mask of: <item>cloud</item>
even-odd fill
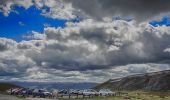
[[[127,19],[132,19],[132,18],[138,21],[141,21],[150,20],[154,18],[158,18],[163,15],[169,15],[170,7],[169,8],[170,1],[168,0],[163,0],[165,1],[159,0],[137,0],[139,1],[133,0],[105,0],[107,1],[100,0],[96,0],[90,1],[92,0],[87,0],[82,2],[82,0],[1,0],[0,3],[0,7],[1,11],[3,11],[6,16],[13,10],[13,6],[16,5],[22,6],[26,8],[28,8],[34,4],[37,8],[42,10],[42,15],[44,15],[52,18],[65,19],[73,19],[78,18],[83,19],[90,18],[99,20],[103,20],[106,17],[115,18],[119,16],[119,17]]]
[[[170,9],[169,5],[170,3],[170,1],[168,0],[163,0],[165,1],[159,0],[123,0],[104,0],[106,1],[100,0],[96,0],[90,1],[92,0],[87,0],[82,2],[82,0],[65,0],[68,2],[72,3],[72,4],[75,9],[79,9],[83,12],[84,12],[88,15],[96,19],[103,19],[103,17],[111,17],[116,16],[114,17],[120,16],[124,18],[125,17],[131,17],[139,21],[143,21],[144,20],[153,18],[165,13],[169,13]]]
[[[52,18],[63,19],[67,19],[67,20],[71,19],[75,19],[76,17],[76,16],[74,13],[73,15],[74,9],[70,3],[65,3],[61,1],[63,0],[1,0],[0,3],[0,11],[4,13],[5,16],[8,16],[10,12],[15,12],[14,6],[21,6],[27,9],[32,6],[36,6],[37,8],[42,10],[42,15]]]
[[[20,21],[17,23],[21,26],[25,26],[25,24],[21,21]]]
[[[14,11],[13,6],[15,5],[22,6],[27,9],[28,8],[33,5],[32,0],[1,0],[0,3],[0,11],[4,13],[5,16],[8,16],[9,13],[13,11]]]
[[[34,40],[32,39],[37,40],[45,40],[46,39],[46,35],[45,34],[34,31],[32,31],[30,35],[24,35],[23,38],[27,39],[31,39]]]
[[[100,82],[106,79],[125,76],[133,74],[144,73],[169,69],[169,62],[170,57],[169,53],[170,28],[165,26],[154,27],[146,22],[137,22],[152,18],[157,17],[161,14],[169,12],[169,1],[165,0],[165,1],[156,0],[152,1],[140,0],[138,2],[135,0],[127,0],[109,0],[105,1],[101,0],[86,1],[74,0],[69,1],[49,0],[36,0],[33,2],[29,0],[28,1],[24,0],[0,0],[0,8],[7,16],[13,9],[13,5],[19,5],[28,8],[34,4],[39,9],[43,9],[42,14],[49,17],[63,19],[74,19],[78,17],[84,18],[82,21],[73,23],[71,22],[66,23],[66,27],[62,28],[51,27],[47,25],[42,33],[34,32],[33,30],[31,36],[25,36],[30,40],[18,42],[10,39],[0,38],[0,74],[2,79],[35,81],[36,80],[47,81],[51,81],[55,80],[60,81],[95,81]],[[113,20],[112,17],[120,16],[118,15],[126,17],[133,17],[136,19],[132,21],[118,20]],[[49,10],[44,7],[49,7]]]
[[[89,81],[93,81],[94,78],[96,81],[101,82],[103,79],[117,77],[140,73],[145,73],[154,71],[165,70],[169,68],[169,54],[167,54],[166,49],[169,48],[169,41],[170,37],[169,30],[170,28],[165,26],[154,27],[147,23],[142,23],[138,24],[134,21],[129,22],[121,20],[99,21],[88,19],[77,23],[67,23],[65,28],[46,27],[43,33],[33,32],[33,36],[31,36],[29,41],[25,41],[17,42],[13,40],[2,38],[0,40],[0,57],[1,73],[6,74],[6,78],[10,78],[14,80],[27,80],[31,81],[36,80],[47,81],[58,80],[62,81],[63,79],[71,81],[71,80],[82,81],[84,80]]]
[[[26,76],[26,72],[27,68],[29,68],[34,67],[35,63],[29,58],[25,56],[23,55],[25,54],[20,53],[21,51],[14,49],[13,49],[3,52],[0,53],[1,57],[0,58],[0,75],[1,79],[7,80],[11,81],[9,80],[12,80],[12,78],[21,78],[25,76]]]
[[[8,50],[15,47],[16,42],[12,40],[4,38],[1,38],[0,41],[0,52]]]
[[[71,71],[76,70],[80,71],[84,70],[88,70],[105,69],[110,68],[110,66],[117,66],[130,64],[143,63],[161,63],[165,61],[169,61],[170,56],[163,51],[170,46],[169,41],[170,37],[169,32],[169,27],[162,26],[158,27],[153,27],[146,23],[142,23],[138,25],[134,22],[128,22],[120,20],[110,22],[104,21],[100,21],[100,22],[90,19],[77,23],[70,23],[64,28],[58,28],[50,27],[46,27],[43,34],[35,32],[33,32],[32,40],[28,41],[23,41],[18,43],[11,40],[7,40],[1,39],[1,51],[5,57],[6,52],[10,53],[16,50],[16,54],[24,55],[27,58],[31,59],[36,65],[34,66],[42,66],[59,70],[64,70]],[[9,43],[8,41],[13,41]]]
[[[39,59],[35,62],[41,63],[39,62],[45,62],[45,65],[56,69],[77,70],[100,69],[106,68],[110,68],[108,67],[113,66],[125,65],[131,63],[160,63],[164,61],[169,59],[169,56],[162,51],[169,46],[169,27],[161,26],[163,27],[152,27],[151,25],[144,23],[137,25],[133,22],[120,21],[106,22],[99,22],[92,20],[87,20],[79,23],[72,23],[72,25],[69,24],[66,28],[54,28],[52,27],[46,28],[44,33],[46,34],[48,43],[44,46],[46,47],[41,50],[41,54],[31,56],[34,60]],[[52,53],[52,55],[49,54]]]
[[[48,0],[43,2],[44,6],[48,7],[51,9],[48,11],[43,12],[43,15],[51,18],[64,19],[68,20],[73,19],[75,19],[77,17],[75,13],[74,15],[75,10],[70,3],[65,3],[61,0]],[[41,0],[37,0],[39,1]]]

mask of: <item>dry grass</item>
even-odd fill
[[[170,92],[144,92],[138,91],[136,92],[123,92],[125,93],[120,96],[110,97],[100,97],[90,98],[86,98],[82,99],[84,98],[78,99],[75,100],[170,100]]]

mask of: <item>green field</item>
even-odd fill
[[[107,97],[100,97],[88,98],[74,99],[77,100],[170,100],[170,92],[124,92],[125,94],[120,95],[122,96]]]

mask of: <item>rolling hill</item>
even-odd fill
[[[95,87],[94,88],[98,90],[99,89],[103,88],[107,88],[111,89],[115,91],[120,90],[132,90],[130,91],[137,90],[154,91],[169,91],[170,89],[170,70],[166,70],[166,71],[155,72],[151,73],[141,74],[133,75],[117,79],[111,79],[103,83],[98,85]]]
[[[4,88],[4,86],[7,87],[12,87],[16,85],[16,86],[24,87],[25,88],[40,89],[44,88],[47,89],[86,89],[91,88],[97,85],[97,83],[87,83],[89,82],[83,83],[79,83],[63,82],[26,82],[22,81],[24,82],[15,81],[11,81],[7,82],[7,81],[5,82],[0,82],[0,88]],[[2,87],[1,85],[2,83]],[[14,83],[15,85],[13,85]],[[6,85],[8,86],[5,86]]]
[[[11,88],[19,88],[21,87],[14,84],[8,83],[0,83],[0,92],[3,92]]]
[[[86,89],[91,88],[97,85],[97,83],[78,83],[64,82],[10,82],[15,84],[19,86],[21,86],[27,88],[35,88],[42,89],[40,88],[53,89]]]

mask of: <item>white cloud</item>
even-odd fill
[[[78,18],[83,19],[78,23],[66,22],[66,27],[62,28],[50,27],[49,25],[45,25],[44,33],[40,33],[33,31],[31,35],[25,37],[31,40],[18,42],[10,39],[0,38],[0,79],[7,80],[45,81],[54,81],[61,82],[65,81],[70,82],[81,82],[85,81],[96,82],[102,82],[110,78],[122,77],[127,75],[145,73],[170,69],[169,68],[169,63],[170,55],[166,53],[170,51],[169,44],[170,36],[170,27],[164,26],[154,27],[143,21],[154,17],[158,17],[163,14],[169,12],[169,1],[165,0],[166,1],[157,0],[153,2],[159,2],[151,5],[149,1],[143,0],[141,1],[143,6],[138,2],[132,3],[121,3],[128,1],[116,0],[95,0],[91,1],[87,0],[82,2],[82,0],[33,0],[9,0],[0,0],[0,10],[6,17],[11,12],[15,12],[14,5],[22,6],[27,9],[33,5],[42,10],[42,15],[52,18],[69,20]],[[114,15],[116,17],[120,15],[124,17],[125,19],[134,17],[134,21],[113,20]],[[136,9],[130,4],[139,5]],[[23,25],[20,21],[18,24]],[[147,3],[149,6],[145,5]]]
[[[70,20],[71,19],[75,19],[77,15],[73,14],[75,9],[72,7],[71,3],[65,3],[61,0],[3,0],[1,1],[0,2],[0,11],[4,13],[5,16],[8,16],[10,12],[15,12],[15,9],[13,9],[13,6],[18,5],[16,6],[21,6],[27,9],[32,6],[34,5],[38,8],[42,10],[42,15],[47,16],[51,18],[64,19]],[[48,7],[49,9],[49,11],[47,11],[45,7]]]
[[[44,33],[40,33],[38,32],[32,31],[30,35],[24,35],[23,38],[34,40],[45,40],[46,39],[46,35]]]
[[[168,52],[169,53],[170,52],[170,48],[166,48],[164,51],[164,52]]]
[[[44,3],[45,6],[50,7],[50,11],[48,12],[43,13],[43,15],[53,18],[62,19],[67,19],[68,20],[77,18],[75,17],[77,16],[72,13],[74,13],[74,9],[70,3],[69,4],[65,3],[60,0],[46,0],[48,1]]]
[[[2,11],[6,17],[7,16],[8,16],[9,13],[15,9],[13,9],[11,8],[15,5],[22,6],[27,9],[28,8],[33,5],[32,0],[1,0],[0,3],[0,11]]]
[[[139,73],[143,73],[155,71],[165,70],[170,67],[163,61],[168,61],[169,55],[163,51],[170,46],[169,41],[170,37],[168,33],[169,27],[160,26],[155,28],[150,25],[145,23],[137,24],[133,21],[129,22],[118,20],[117,21],[113,20],[111,22],[107,21],[99,21],[88,19],[89,20],[84,20],[78,23],[67,23],[67,27],[63,28],[46,27],[43,33],[44,34],[33,32],[32,40],[26,41],[17,42],[13,40],[2,38],[0,38],[0,65],[1,73],[6,73],[6,78],[19,80],[25,80],[32,81],[36,80],[45,81],[54,81],[52,80],[61,81],[94,81],[95,78],[97,82],[104,81],[109,78],[119,77]],[[154,34],[157,32],[158,34]]]
[[[21,26],[25,26],[25,24],[21,21],[20,21],[17,23]]]

